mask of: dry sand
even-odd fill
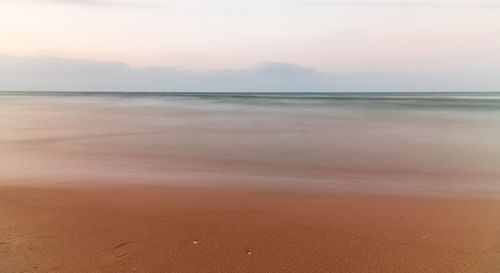
[[[346,194],[306,193],[236,188],[223,188],[130,186],[117,188],[84,189],[26,188],[0,187],[0,272],[146,272],[151,273],[172,272],[343,272],[417,273],[500,272],[500,201],[492,200]]]

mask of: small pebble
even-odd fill
[[[247,251],[247,254],[250,255],[252,254],[251,251]]]
[[[198,244],[199,242],[200,241],[197,240],[193,241],[193,244]]]

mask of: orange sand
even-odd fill
[[[500,200],[426,198],[417,197],[305,193],[255,190],[235,188],[186,188],[138,186],[127,186],[127,188],[85,189],[53,189],[6,187],[0,187],[0,272],[149,272],[341,272],[417,273],[500,272]]]

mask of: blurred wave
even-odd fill
[[[461,194],[500,197],[500,93],[210,93],[96,92],[1,92],[0,100],[0,183],[9,184],[36,182],[86,183],[92,181],[115,183],[212,184],[226,184],[309,189],[321,189],[420,194]]]

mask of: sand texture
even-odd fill
[[[226,272],[380,272],[417,273],[500,272],[500,204],[499,200],[459,199],[351,194],[305,193],[235,188],[199,188],[133,186],[99,189],[61,189],[8,187],[4,186],[0,190],[0,272],[10,273],[25,272]]]

